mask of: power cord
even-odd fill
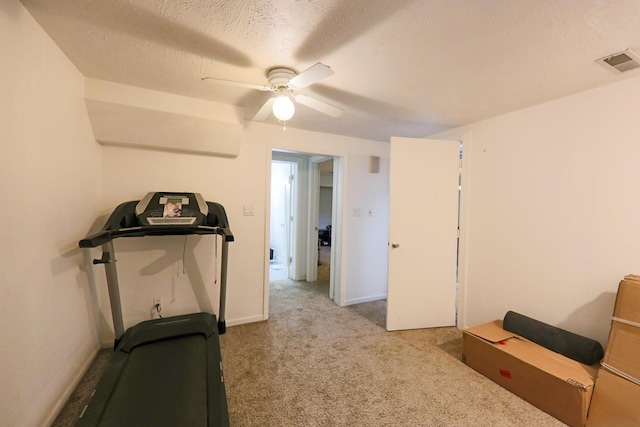
[[[186,255],[187,239],[187,235],[184,236],[184,241],[182,259],[182,271],[183,275],[186,274],[186,264],[185,266],[186,259]]]
[[[164,317],[161,314],[162,308],[160,304],[156,304],[154,307],[159,318],[161,319]]]

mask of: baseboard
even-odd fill
[[[387,298],[387,294],[379,294],[381,295],[376,295],[365,297],[346,300],[344,305],[346,306],[351,305],[375,301],[382,300]]]
[[[97,346],[89,355],[75,375],[72,380],[60,395],[45,419],[43,425],[51,426],[64,407],[70,397],[80,383],[82,379],[91,366],[101,346]]]
[[[259,316],[250,316],[242,318],[227,320],[226,323],[227,326],[235,326],[243,324],[252,323],[267,320],[261,315],[257,315]]]
[[[114,347],[114,340],[112,339],[113,340],[101,342],[99,348],[99,350],[112,349],[113,351]]]

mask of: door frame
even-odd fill
[[[289,153],[275,152],[270,162],[269,174],[269,182],[271,180],[271,163],[276,162],[293,163],[295,172],[293,178],[291,195],[292,199],[292,214],[293,218],[291,221],[290,250],[289,257],[293,259],[290,265],[288,260],[287,264],[289,268],[288,273],[288,277],[293,280],[301,280],[306,277],[305,248],[307,239],[305,231],[308,212],[308,208],[305,202],[308,194],[308,182],[307,163],[304,155],[293,153]],[[271,191],[269,191],[268,204],[269,202],[269,222],[270,218]],[[271,231],[269,226],[267,242],[270,242]]]
[[[309,161],[310,165],[309,194],[309,248],[307,260],[308,272],[307,280],[312,281],[317,281],[318,250],[314,250],[314,245],[317,240],[318,233],[320,186],[320,174],[319,165],[325,161],[333,159],[332,204],[332,240],[330,256],[330,282],[329,297],[339,305],[343,305],[342,299],[335,301],[336,289],[341,289],[338,271],[335,267],[338,262],[341,251],[341,244],[333,244],[334,236],[338,233],[335,229],[340,226],[341,222],[342,203],[341,190],[343,181],[342,176],[342,163],[341,158],[335,156],[325,155],[310,155]],[[342,298],[342,293],[337,294]]]
[[[281,149],[272,145],[267,151],[267,168],[265,176],[266,197],[265,204],[265,258],[263,292],[263,311],[265,320],[269,318],[269,265],[271,202],[271,165],[273,160],[284,161],[300,161],[298,168],[298,195],[296,195],[299,218],[295,232],[297,233],[295,255],[296,276],[300,276],[299,280],[306,278],[308,261],[309,257],[305,253],[311,249],[310,236],[315,235],[315,249],[317,253],[317,236],[316,225],[311,223],[309,212],[311,207],[310,192],[310,175],[311,157],[315,156],[334,159],[332,223],[332,241],[330,283],[330,297],[338,305],[344,305],[344,292],[341,285],[342,281],[341,255],[342,251],[342,221],[344,176],[346,164],[341,155],[308,153],[303,151]]]
[[[285,204],[284,227],[285,257],[278,256],[286,265],[287,278],[293,278],[297,276],[300,270],[295,262],[291,262],[297,259],[296,253],[297,247],[298,205],[297,191],[298,179],[298,162],[293,160],[287,159],[274,158],[271,163],[271,177],[273,181],[274,168],[276,164],[288,166],[288,174],[289,188],[287,193],[284,198]],[[270,223],[269,230],[273,236],[273,225]],[[278,251],[283,249],[276,246],[276,255],[278,255]],[[273,200],[269,209],[274,209]],[[271,193],[271,197],[275,196]]]
[[[471,170],[470,153],[473,148],[472,134],[471,130],[458,128],[450,131],[446,131],[428,138],[435,139],[454,140],[460,142],[462,155],[460,161],[460,168],[461,172],[460,183],[458,233],[458,261],[457,272],[458,292],[456,304],[457,315],[456,326],[459,329],[464,329],[472,326],[467,323],[467,318],[468,308],[467,297],[468,281],[467,277],[468,265],[468,237],[471,224],[468,213],[470,203],[471,181]]]
[[[318,237],[318,229],[316,225],[319,221],[320,176],[319,164],[333,158],[333,156],[315,155],[310,155],[309,160],[309,220],[308,235],[309,249],[307,253],[307,281],[317,281],[318,251],[313,250],[313,246]]]

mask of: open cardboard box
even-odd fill
[[[463,330],[463,357],[466,364],[495,382],[572,427],[582,427],[586,425],[586,419],[598,366],[585,365],[554,352],[503,329],[501,320],[497,320]]]
[[[636,325],[640,324],[640,276],[636,275],[628,275],[619,284],[614,311],[614,319],[623,319],[626,321]]]
[[[640,425],[640,408],[637,407],[640,400],[640,385],[634,383],[604,369],[600,369],[596,382],[596,386],[590,408],[587,425],[590,427],[636,427]]]

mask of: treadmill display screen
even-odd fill
[[[178,217],[182,216],[182,208],[183,204],[188,204],[188,197],[186,200],[182,198],[161,198],[160,201],[161,204],[164,204],[163,214],[163,218],[171,218]]]
[[[200,194],[196,193],[149,193],[140,201],[136,207],[136,212],[138,219],[142,225],[201,225],[205,223],[208,210],[206,203]]]

